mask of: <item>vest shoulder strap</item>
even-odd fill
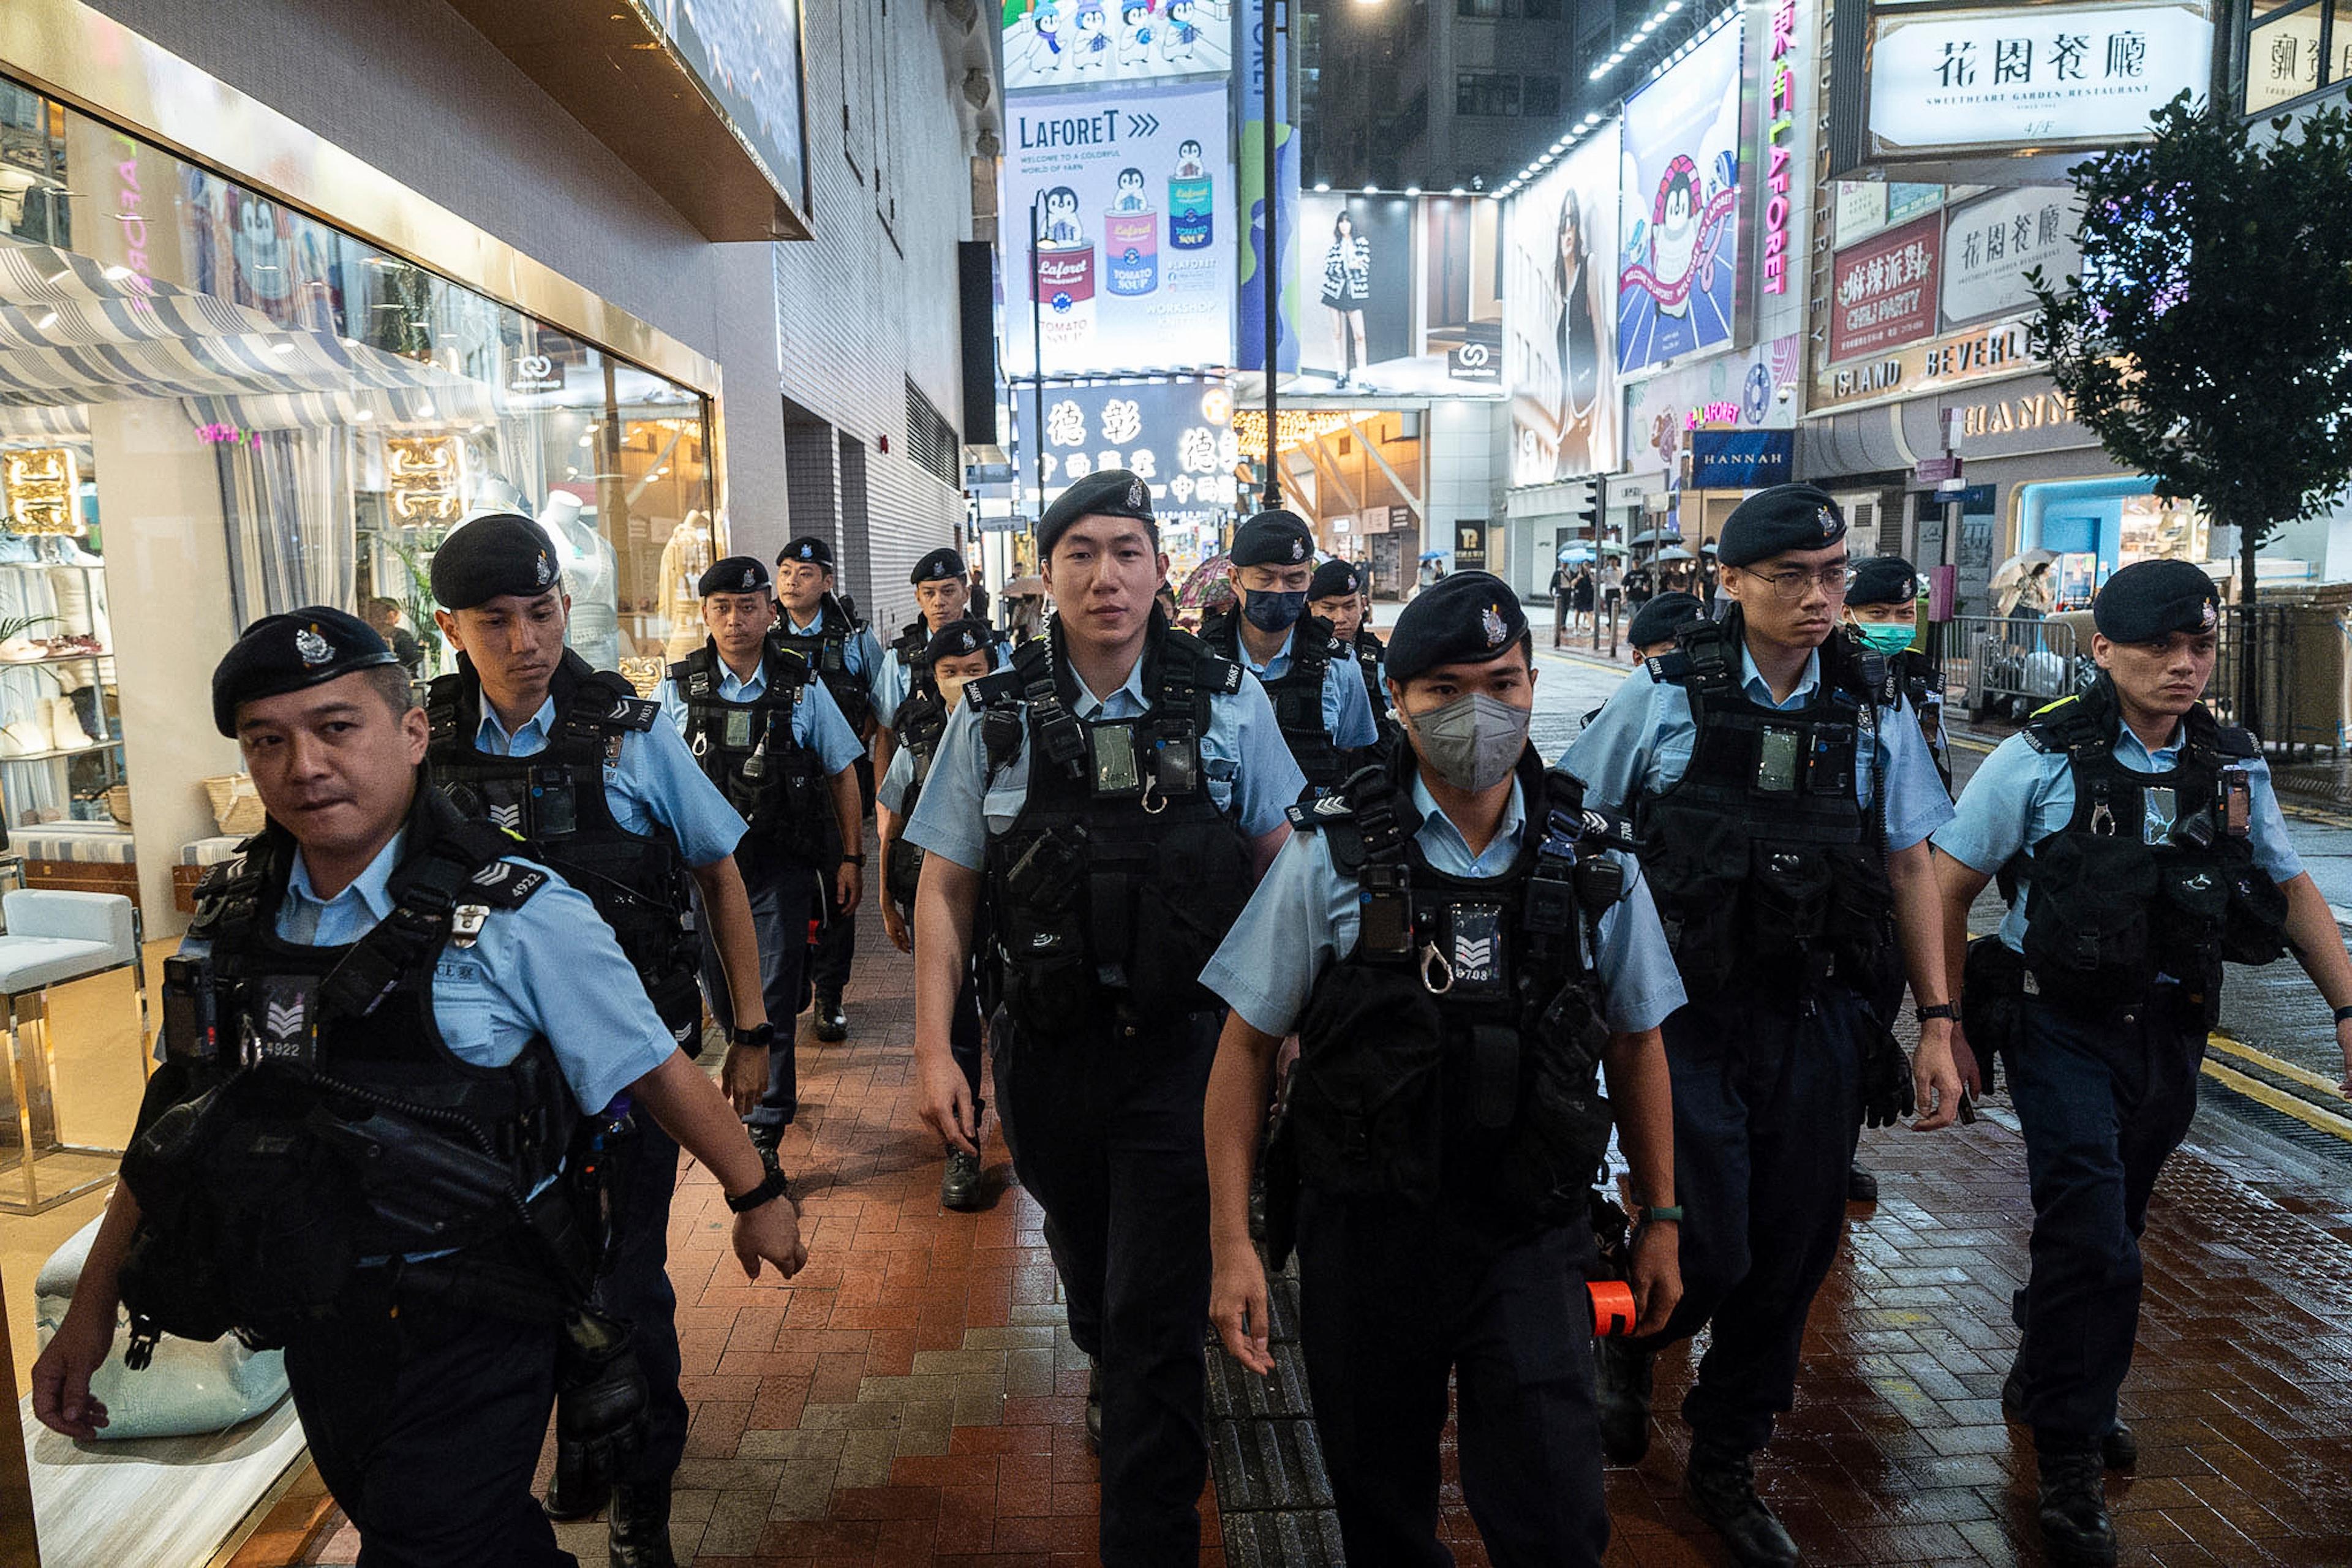
[[[2113,742],[2100,709],[2078,693],[2060,699],[2035,710],[2022,731],[2030,747],[2045,754],[2089,755],[2105,750]]]
[[[1234,695],[1241,689],[1242,667],[1236,660],[1226,658],[1214,652],[1203,639],[1179,628],[1168,627],[1162,633],[1161,660],[1171,670],[1181,662],[1185,667],[1189,684],[1197,691],[1211,695]]]
[[[1676,647],[1672,652],[1653,658],[1648,663],[1652,676],[1656,682],[1678,684],[1696,692],[1729,690],[1737,685],[1737,661],[1724,624],[1703,619],[1687,623],[1676,633]]]
[[[268,829],[242,840],[234,856],[207,868],[194,892],[194,909],[188,933],[215,942],[240,937],[242,928],[257,917],[263,892],[272,869],[274,846]]]
[[[646,732],[661,714],[658,702],[638,697],[633,685],[616,671],[594,671],[576,684],[566,717],[566,723],[608,731]]]
[[[457,671],[436,677],[427,685],[425,705],[428,719],[429,744],[436,752],[457,739],[458,719],[465,677]]]

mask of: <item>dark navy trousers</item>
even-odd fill
[[[533,1476],[552,1409],[559,1330],[551,1323],[526,1324],[425,1303],[404,1303],[396,1317],[381,1281],[363,1281],[353,1289],[348,1308],[290,1336],[284,1355],[292,1397],[320,1478],[362,1536],[360,1562],[369,1568],[577,1568],[576,1559],[558,1547],[551,1526],[532,1492]]]
[[[817,898],[817,874],[805,865],[779,859],[760,849],[738,849],[737,861],[746,887],[759,949],[762,1001],[776,1035],[771,1049],[769,1091],[744,1120],[748,1125],[775,1129],[793,1122],[797,1111],[795,1021],[803,1005],[804,968],[809,953],[809,927]],[[702,985],[710,1011],[721,1030],[732,1032],[734,1010],[708,916],[698,895],[698,919],[702,939]]]
[[[2095,1020],[2025,997],[2020,1041],[2012,1055],[2011,1096],[2023,1133],[2034,1218],[2028,1283],[2013,1299],[2029,1421],[2041,1442],[2079,1447],[2110,1429],[2137,1337],[2143,1279],[2139,1242],[2156,1175],[2193,1120],[2207,1030],[2201,1014],[2168,984],[2148,1004]]]
[[[1463,1499],[1496,1565],[1598,1565],[1610,1539],[1595,1401],[1589,1298],[1591,1237],[1582,1226],[1501,1238],[1486,1234],[1446,1204],[1412,1210],[1394,1201],[1328,1197],[1302,1191],[1297,1217],[1302,1352],[1348,1562],[1410,1568],[1448,1568],[1454,1559],[1439,1539],[1440,1447],[1452,1378],[1458,1401],[1457,1450]]]
[[[1811,1003],[1738,987],[1685,1006],[1665,1020],[1664,1034],[1673,1089],[1677,1201],[1686,1209],[1679,1243],[1684,1294],[1665,1330],[1643,1342],[1653,1348],[1690,1336],[1711,1321],[1714,1336],[1682,1408],[1696,1438],[1750,1454],[1768,1443],[1777,1416],[1791,1409],[1802,1334],[1811,1303],[1834,1261],[1843,1225],[1847,1173],[1858,1139],[1861,1043],[1870,1003],[1853,992],[1832,986]]]
[[[599,1309],[630,1323],[630,1342],[647,1386],[647,1428],[643,1447],[621,1466],[616,1479],[626,1485],[652,1485],[668,1482],[681,1462],[690,1415],[679,1386],[681,1354],[676,1331],[676,1294],[667,1271],[667,1231],[679,1164],[680,1147],[642,1108],[635,1112],[634,1146],[621,1164],[621,1190],[615,1194],[614,1219],[622,1237],[610,1268],[596,1283],[593,1299]]]
[[[1198,1564],[1201,1530],[1196,1506],[1208,1475],[1204,1337],[1211,1277],[1202,1107],[1220,1017],[1204,1010],[1129,1032],[1108,1016],[1080,1030],[1046,1038],[1013,1023],[992,1041],[999,1113],[1019,1178],[1045,1212],[1045,1232],[1068,1303],[1071,1335],[1081,1349],[1099,1359],[1102,1405],[1100,1555],[1108,1566]]]

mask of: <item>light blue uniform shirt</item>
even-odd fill
[[[1990,876],[2022,849],[2029,857],[2019,871],[2019,896],[1998,928],[2001,942],[2021,952],[2026,923],[2024,889],[2028,879],[2032,846],[2063,829],[2074,815],[2076,795],[2071,765],[2065,752],[2039,752],[2021,732],[2006,738],[1986,759],[1962,793],[1955,818],[1934,834],[1935,847],[1956,860]],[[2290,843],[2266,763],[2258,757],[2244,762],[2250,783],[2249,841],[2256,865],[2281,885],[2303,872],[2305,867]],[[2183,736],[2176,730],[2174,743],[2150,752],[2129,725],[2122,725],[2111,755],[2126,769],[2145,774],[2168,771],[2179,760]]]
[[[1635,668],[1599,713],[1591,719],[1562,755],[1559,764],[1584,783],[1592,804],[1612,810],[1627,811],[1635,796],[1656,797],[1680,780],[1688,767],[1697,731],[1688,692],[1678,684],[1654,680],[1645,664]],[[1878,778],[1886,780],[1886,846],[1898,851],[1920,843],[1953,816],[1953,810],[1918,724],[1906,700],[1899,699],[1895,708],[1874,710],[1871,748],[1858,751],[1855,782],[1858,801],[1870,807]],[[1743,689],[1751,701],[1783,711],[1804,707],[1820,683],[1820,653],[1810,654],[1801,679],[1786,701],[1776,701],[1746,647],[1741,647]]]
[[[545,1036],[583,1114],[602,1110],[622,1089],[666,1062],[677,1047],[616,940],[585,895],[548,871],[549,881],[518,908],[492,910],[472,947],[444,946],[430,987],[434,1020],[448,1049],[467,1063],[493,1068],[509,1064],[534,1037]],[[273,926],[278,938],[299,945],[334,947],[356,942],[393,910],[388,884],[404,852],[404,829],[386,845],[357,879],[331,900],[319,899],[299,849]],[[210,948],[208,941],[189,937],[179,951],[194,957]]]
[[[1351,749],[1372,745],[1380,734],[1360,674],[1350,655],[1337,650],[1327,666],[1321,708],[1324,727],[1337,747]],[[1287,673],[1292,664],[1297,628],[1295,625],[1277,651],[1263,667],[1255,661],[1236,627],[1235,650],[1244,668],[1265,683],[1278,680]]]
[[[891,694],[887,670],[891,662],[870,626],[860,626],[845,637],[843,647],[844,670],[865,685],[877,723],[887,724],[894,714],[897,698]],[[796,622],[791,611],[779,604],[780,623],[791,636],[814,637],[822,626],[822,616],[804,626]]]
[[[1298,833],[1285,846],[1201,978],[1254,1027],[1277,1037],[1292,1032],[1323,972],[1352,953],[1360,939],[1362,893],[1358,879],[1337,869],[1326,831]],[[1594,967],[1603,993],[1603,1017],[1612,1032],[1629,1035],[1657,1026],[1685,1002],[1685,993],[1645,882],[1633,857],[1609,850],[1624,872],[1627,892],[1599,920]],[[1411,790],[1413,805],[1423,816],[1414,839],[1432,868],[1445,875],[1470,878],[1499,877],[1518,857],[1526,827],[1522,787],[1515,781],[1498,833],[1477,857],[1416,776]]]
[[[803,686],[793,708],[789,730],[795,743],[816,753],[825,774],[838,774],[866,752],[834,699],[820,681],[813,679]],[[720,676],[718,694],[722,700],[745,703],[757,702],[768,689],[764,659],[748,679],[739,677],[722,658],[717,661]],[[666,674],[656,689],[656,699],[670,721],[673,739],[682,737],[690,717],[686,700]],[[679,750],[699,776],[709,782],[681,742]]]
[[[1026,802],[1029,776],[1029,735],[1025,716],[1016,753],[992,775],[980,732],[979,710],[966,702],[952,715],[904,837],[927,851],[970,869],[984,869],[987,837],[1008,830]],[[1239,692],[1211,696],[1209,724],[1199,741],[1202,774],[1213,803],[1255,839],[1284,824],[1286,811],[1304,792],[1306,781],[1282,738],[1269,699],[1255,678],[1244,674]],[[1139,718],[1151,710],[1143,687],[1143,660],[1139,658],[1126,682],[1107,700],[1097,699],[1081,679],[1072,712],[1079,720]]]
[[[603,772],[607,804],[618,826],[632,833],[649,836],[657,825],[673,834],[688,866],[705,867],[731,854],[748,828],[746,823],[703,773],[675,731],[656,724],[646,731],[625,731],[617,759],[606,761]],[[486,700],[475,739],[476,749],[489,754],[527,758],[545,751],[558,719],[551,694],[530,719],[509,735]]]

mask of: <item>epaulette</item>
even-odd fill
[[[600,728],[643,732],[650,730],[661,712],[659,702],[637,697],[633,684],[616,671],[598,671],[583,680],[573,705],[575,716],[593,710],[596,725]]]
[[[1241,689],[1242,665],[1217,653],[1202,637],[1169,626],[1162,632],[1161,658],[1189,660],[1192,669],[1190,683],[1196,690],[1216,695],[1233,695]]]
[[[1689,655],[1677,651],[1654,656],[1645,661],[1645,667],[1654,681],[1661,684],[1679,682],[1689,678],[1695,672]]]
[[[968,698],[978,707],[1003,705],[1017,700],[1021,693],[1022,682],[1017,669],[1011,663],[985,676],[967,682],[964,689]]]
[[[1355,816],[1355,805],[1343,795],[1336,793],[1319,795],[1293,805],[1286,809],[1286,816],[1293,830],[1298,832],[1315,831],[1339,822],[1352,822]]]
[[[496,909],[515,910],[550,881],[549,872],[503,858],[490,861],[468,878],[464,891],[467,900]]]
[[[2218,725],[2214,738],[2216,749],[2223,756],[2238,761],[2249,760],[2261,755],[2260,741],[2251,730],[2240,725]]]

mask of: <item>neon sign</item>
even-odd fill
[[[1740,416],[1740,406],[1737,402],[1717,401],[1692,405],[1685,415],[1685,429],[1696,431],[1719,424],[1737,424]]]
[[[1796,51],[1796,0],[1780,0],[1772,14],[1769,57],[1771,61],[1769,120],[1765,132],[1768,147],[1763,273],[1766,292],[1786,293],[1789,232],[1791,212],[1790,193],[1792,155],[1789,142],[1795,125],[1795,80],[1792,58]]]

